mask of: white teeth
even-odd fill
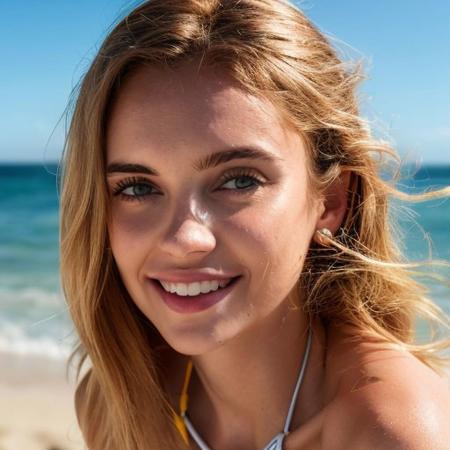
[[[194,282],[196,283],[189,284],[187,290],[187,294],[190,296],[198,295],[201,291],[201,286],[199,282]]]
[[[193,296],[198,295],[201,293],[207,293],[212,291],[216,291],[219,287],[225,287],[232,279],[228,279],[226,280],[218,280],[206,281],[190,283],[172,283],[159,280],[161,284],[166,291],[177,294],[181,296]]]

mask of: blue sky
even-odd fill
[[[375,1],[337,0],[308,0],[297,3],[321,30],[338,39],[340,49],[350,58],[365,57],[367,78],[361,90],[363,114],[373,122],[377,134],[391,139],[400,152],[409,154],[410,159],[433,163],[450,163],[450,12],[450,2],[442,0],[424,2],[417,0],[381,0]],[[0,15],[2,22],[0,29],[0,161],[52,161],[58,158],[62,147],[64,128],[63,122],[58,123],[66,107],[71,90],[84,72],[113,21],[136,2],[124,0],[30,0],[24,1],[0,0]]]

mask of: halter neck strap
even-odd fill
[[[290,425],[295,407],[298,395],[303,379],[309,357],[311,347],[312,337],[312,332],[311,327],[309,327],[307,341],[302,363],[293,395],[290,406],[288,412],[285,424],[283,431],[284,434],[288,434],[289,432]]]
[[[188,405],[188,393],[187,393],[193,366],[192,360],[190,359],[187,365],[184,382],[179,402],[180,415],[176,419],[177,425],[186,443],[188,443],[187,429],[191,435],[202,450],[210,450],[209,448],[199,435],[190,421],[186,413]],[[264,450],[270,450],[273,448],[279,448],[284,438],[289,432],[290,425],[298,395],[304,376],[310,353],[312,340],[312,330],[309,326],[306,346],[300,370],[289,408],[283,431],[278,435],[275,438]],[[277,444],[278,441],[278,445],[273,446],[273,444]]]

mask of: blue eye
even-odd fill
[[[234,181],[237,189],[223,189],[225,190],[238,191],[234,193],[241,194],[244,190],[246,192],[254,189],[264,184],[264,182],[255,176],[250,172],[240,170],[242,171],[233,172],[226,174],[221,180],[226,184],[231,181]]]
[[[123,199],[129,201],[143,201],[145,197],[153,194],[150,192],[154,187],[147,179],[140,177],[132,177],[124,180],[119,181],[116,185],[113,191],[113,196],[119,196]],[[128,193],[125,191],[129,191]]]
[[[129,193],[125,195],[133,195],[137,197],[146,196],[144,195],[149,195],[149,186],[145,184],[139,183],[128,187],[122,191],[122,194],[125,194],[127,190],[131,190],[132,194]]]

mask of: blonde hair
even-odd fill
[[[425,288],[412,278],[419,264],[406,263],[395,243],[396,229],[389,214],[388,201],[390,196],[416,201],[449,194],[449,190],[412,196],[396,191],[394,181],[384,181],[380,175],[383,162],[396,155],[388,143],[373,138],[366,122],[359,115],[355,89],[362,78],[361,67],[342,62],[328,41],[298,9],[284,0],[151,0],[136,8],[110,32],[82,81],[73,113],[62,160],[61,233],[61,275],[63,288],[80,341],[69,361],[79,355],[78,376],[88,356],[93,366],[79,385],[76,403],[82,430],[89,448],[105,450],[170,449],[185,448],[174,425],[168,396],[162,386],[157,347],[158,332],[132,301],[122,282],[110,250],[107,231],[108,212],[108,193],[105,180],[105,129],[111,102],[124,77],[141,65],[176,68],[182,62],[196,61],[205,66],[220,66],[250,92],[271,100],[307,142],[311,184],[319,195],[345,170],[351,173],[347,214],[338,233],[324,246],[313,244],[296,288],[307,301],[302,306],[309,315],[330,322],[351,324],[362,332],[370,330],[405,348],[430,366],[437,367],[445,358],[439,353],[449,342],[437,340],[420,346],[414,339],[414,319],[419,314],[437,324],[444,316],[427,296]]]

